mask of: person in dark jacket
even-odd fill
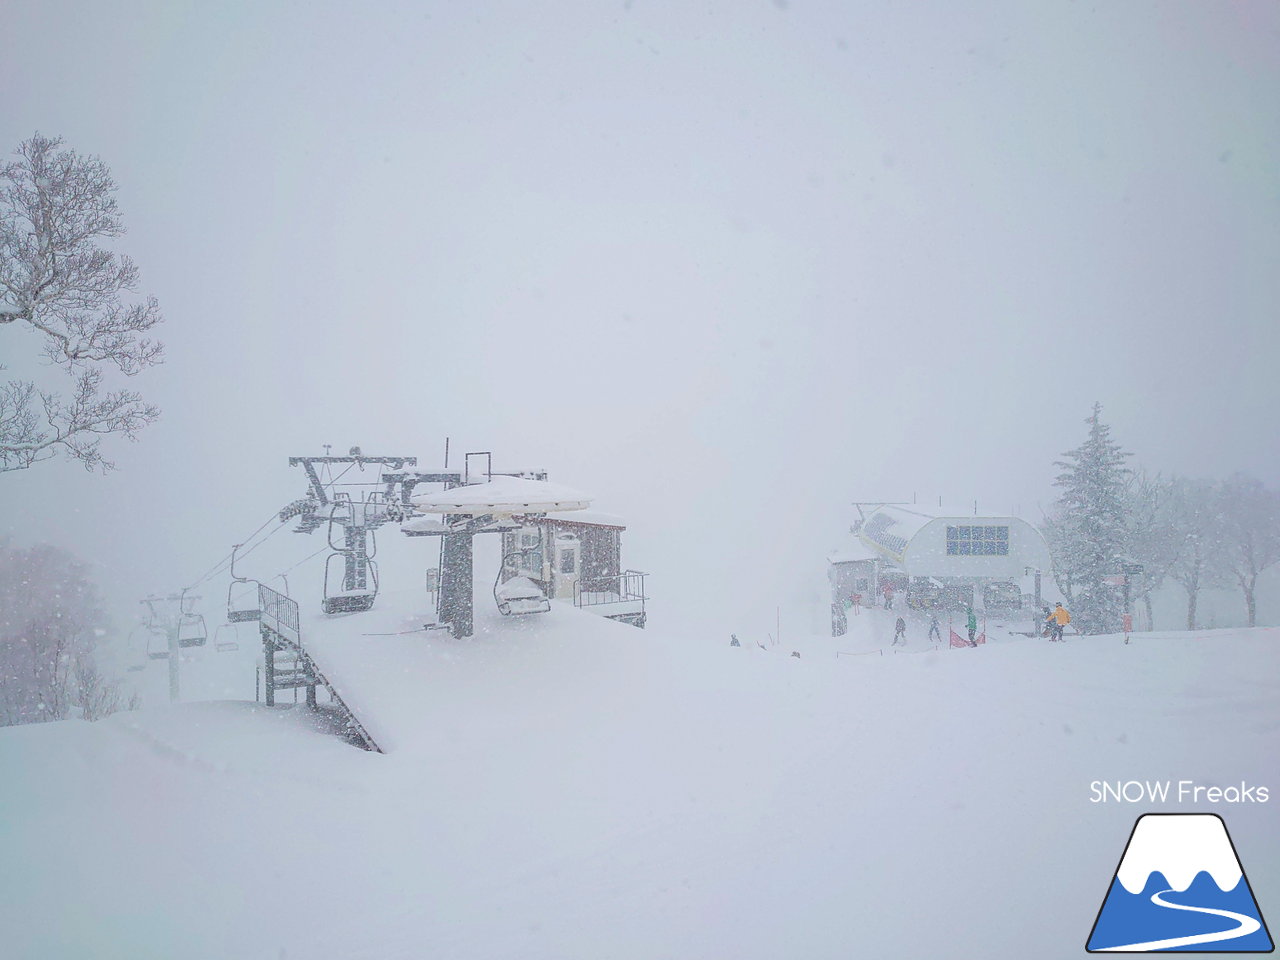
[[[900,639],[903,646],[906,643],[905,634],[905,622],[902,617],[898,617],[895,624],[895,632],[892,645],[897,645]]]
[[[936,611],[930,609],[930,623],[929,627],[928,640],[936,640],[941,643],[940,624]]]

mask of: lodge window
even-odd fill
[[[972,526],[947,526],[947,556],[967,556],[992,555],[1007,556],[1009,552],[1009,526]]]
[[[536,577],[540,577],[542,570],[542,561],[541,538],[540,533],[525,533],[521,532],[520,539],[521,553],[518,560],[520,569],[529,573]]]

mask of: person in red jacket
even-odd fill
[[[882,587],[882,591],[884,598],[884,609],[889,610],[893,609],[892,604],[895,591],[891,583],[886,582]]]

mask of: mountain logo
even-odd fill
[[[1269,953],[1275,948],[1223,819],[1215,814],[1161,813],[1138,817],[1087,942],[1086,951],[1127,953],[1178,952]]]

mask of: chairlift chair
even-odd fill
[[[146,666],[145,660],[147,652],[146,643],[141,632],[147,629],[143,624],[139,624],[130,631],[126,646],[129,663],[126,669],[130,672],[138,672],[144,670]]]
[[[181,617],[178,627],[178,646],[185,647],[204,646],[207,640],[207,629],[204,617],[200,614],[188,613]]]
[[[228,588],[227,609],[227,619],[229,623],[235,623],[261,620],[261,611],[259,605],[259,581],[239,576],[235,572],[236,552],[242,544],[235,544],[232,550],[230,572],[233,579]],[[237,585],[243,585],[241,590],[237,592]],[[251,585],[250,589],[243,588]]]
[[[227,621],[232,624],[260,620],[261,612],[259,607],[258,580],[236,579],[229,584],[227,602]]]
[[[550,612],[551,603],[539,586],[530,578],[523,576],[516,576],[504,582],[500,579],[509,559],[520,555],[523,550],[503,556],[493,588],[493,595],[500,613],[505,616],[516,616]]]
[[[149,659],[160,660],[169,658],[169,652],[167,635],[162,631],[155,629],[148,629],[147,654]]]
[[[345,580],[345,562],[347,558],[345,553],[333,553],[326,559],[324,579],[324,594],[322,602],[322,609],[325,614],[352,612],[363,612],[372,608],[378,592],[378,575],[376,562],[370,559],[365,560],[366,578],[366,587],[347,588]],[[331,577],[331,568],[335,558],[344,561],[341,575],[335,578]],[[336,578],[338,586],[330,586]]]
[[[237,651],[239,647],[237,629],[234,623],[221,624],[215,629],[214,646],[216,652],[226,652]]]
[[[357,508],[363,511],[362,519],[368,519],[368,505],[367,501],[353,502],[347,494],[340,494],[331,507],[327,537],[328,544],[332,552],[325,563],[322,609],[325,614],[367,611],[372,608],[379,589],[377,566],[374,558],[377,552],[377,540],[372,528],[365,526],[365,551],[362,558],[365,572],[365,585],[348,585],[346,563],[355,554],[347,545],[345,534],[342,543],[334,543],[334,527],[344,530],[355,522]],[[334,559],[341,559],[343,563],[341,576],[335,578],[331,572]],[[345,514],[345,520],[340,519],[340,514]]]

